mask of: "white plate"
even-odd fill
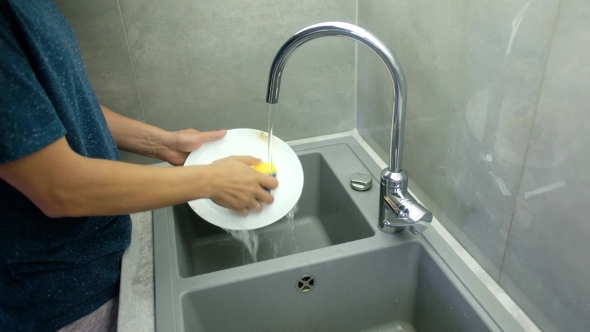
[[[293,208],[300,198],[304,180],[302,167],[299,159],[292,149],[284,142],[273,135],[272,146],[272,161],[277,171],[278,188],[272,191],[274,202],[264,207],[262,212],[251,211],[249,215],[244,217],[233,211],[217,205],[208,199],[193,200],[187,204],[203,219],[219,227],[232,230],[248,230],[260,228],[271,224],[285,216]],[[210,164],[215,161],[227,157],[237,155],[249,155],[266,161],[268,157],[268,136],[266,132],[252,129],[234,129],[228,131],[223,139],[203,144],[198,150],[191,152],[185,162],[184,166]]]

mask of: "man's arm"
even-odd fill
[[[220,131],[200,132],[192,129],[170,132],[154,126],[122,116],[106,107],[101,105],[101,107],[112,135],[119,149],[138,154],[163,160],[175,165],[182,165],[190,152],[197,149],[205,142],[219,139],[226,135],[226,131]]]
[[[110,215],[117,215],[149,210],[181,203],[200,198],[209,198],[219,205],[236,210],[245,215],[249,210],[259,207],[258,201],[271,204],[273,197],[262,188],[276,188],[278,182],[273,178],[253,170],[250,166],[260,161],[251,157],[234,157],[221,160],[209,165],[185,167],[153,167],[84,157],[71,150],[65,138],[63,137],[41,150],[18,160],[0,165],[0,177],[25,195],[41,210],[49,217],[64,217]]]

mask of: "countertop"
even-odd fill
[[[130,246],[127,249],[123,256],[120,286],[118,329],[119,332],[135,332],[139,331],[146,332],[150,332],[155,331],[154,288],[153,237],[152,212],[144,212],[131,215],[132,223],[132,237]]]

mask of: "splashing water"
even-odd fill
[[[290,210],[286,216],[287,219],[290,226],[292,239],[295,245],[295,249],[294,253],[298,253],[299,251],[298,245],[296,240],[294,230],[295,232],[295,224],[294,222],[295,214],[299,211],[298,204],[294,204],[296,205]]]
[[[235,239],[243,243],[249,254],[253,262],[257,262],[257,256],[259,245],[259,233],[255,230],[235,230],[223,229]],[[295,225],[294,221],[295,215],[298,211],[298,205],[296,204],[287,214],[285,217],[290,227],[291,238],[295,246],[293,253],[299,253],[299,248],[295,236]],[[273,257],[277,257],[279,251],[283,244],[283,239],[278,243],[270,242],[273,250]]]
[[[225,229],[225,231],[229,233],[235,239],[243,243],[245,247],[248,251],[253,262],[257,262],[257,256],[259,244],[259,238],[258,233],[254,230],[231,230]]]

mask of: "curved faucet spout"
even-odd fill
[[[298,32],[285,43],[278,52],[273,62],[270,70],[267,95],[267,103],[272,104],[278,103],[281,79],[283,70],[291,54],[300,46],[313,39],[326,36],[338,36],[353,39],[367,46],[376,53],[385,65],[390,75],[393,87],[393,107],[390,154],[389,166],[381,173],[381,192],[379,206],[379,229],[387,233],[397,233],[406,228],[416,234],[422,233],[432,221],[432,214],[415,200],[407,190],[408,176],[401,168],[402,160],[405,114],[406,86],[403,71],[390,50],[379,39],[369,32],[355,25],[339,22],[327,22],[310,26]]]
[[[353,39],[367,46],[376,53],[385,65],[390,75],[393,87],[393,109],[391,139],[389,167],[389,171],[393,173],[401,172],[404,130],[406,90],[405,78],[402,69],[389,49],[379,39],[369,32],[352,24],[340,22],[326,22],[310,26],[298,32],[287,41],[279,50],[273,62],[270,70],[267,95],[267,103],[272,104],[278,103],[281,79],[283,70],[290,56],[298,47],[311,40],[327,36],[338,36]]]

